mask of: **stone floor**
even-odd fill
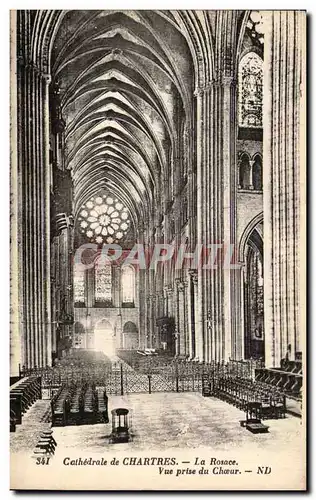
[[[22,418],[22,425],[17,425],[15,433],[10,433],[10,447],[12,452],[32,452],[36,445],[41,432],[46,429],[50,428],[51,424],[50,409],[50,400],[39,400],[30,408],[29,408]]]
[[[210,447],[214,449],[223,450],[234,447],[251,447],[269,449],[288,450],[291,442],[291,453],[301,445],[301,420],[290,415],[285,419],[265,421],[270,427],[269,434],[254,435],[240,426],[239,421],[245,418],[244,413],[234,407],[214,398],[205,398],[197,393],[155,393],[153,394],[132,394],[124,396],[109,396],[109,412],[114,408],[121,407],[130,408],[133,440],[126,444],[119,444],[120,450],[141,450],[179,448],[189,448]],[[53,428],[56,441],[62,443],[63,449],[79,450],[83,452],[101,451],[113,447],[109,442],[111,430],[111,423],[85,426]]]
[[[221,450],[246,447],[248,451],[253,447],[257,449],[286,451],[290,448],[292,453],[299,449],[301,442],[301,420],[290,415],[285,419],[265,421],[270,427],[268,434],[254,435],[239,425],[239,421],[245,418],[243,412],[228,404],[213,398],[203,398],[199,393],[155,393],[153,394],[132,394],[124,396],[109,396],[109,413],[113,408],[124,407],[130,409],[131,421],[132,442],[118,445],[120,450],[149,450],[153,448],[164,450],[172,448],[191,449],[202,447],[210,447],[215,450]],[[59,445],[58,450],[77,450],[83,452],[101,452],[114,446],[109,441],[111,430],[111,423],[105,424],[60,427],[54,428],[54,437]],[[23,424],[17,427],[17,431],[11,434],[11,451],[27,451],[32,452],[37,441],[40,431],[48,427],[49,401],[39,401],[23,416]]]

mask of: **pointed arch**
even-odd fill
[[[257,153],[253,158],[252,173],[253,184],[254,190],[261,191],[262,191],[263,187],[263,171],[262,158],[261,154]]]
[[[240,156],[238,164],[239,164],[239,185],[241,189],[248,189],[250,184],[251,167],[250,162],[250,158],[248,154],[249,153],[243,152]]]
[[[263,224],[263,212],[260,212],[251,220],[245,229],[240,239],[238,251],[239,262],[243,263],[245,262],[246,252],[246,247],[249,237],[253,231],[258,225]]]
[[[134,305],[135,301],[136,290],[135,269],[132,265],[128,266],[123,266],[121,270],[121,280],[122,300],[122,304],[128,305],[126,304]]]

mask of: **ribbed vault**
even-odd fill
[[[66,122],[65,137],[65,164],[72,172],[74,191],[74,218],[87,200],[104,188],[118,198],[129,208],[136,229],[138,222],[150,219],[156,210],[164,204],[161,195],[163,183],[167,181],[178,159],[178,153],[183,136],[183,124],[192,112],[192,100],[194,84],[193,62],[188,45],[173,14],[145,11],[68,11],[63,17],[55,34],[51,60],[51,71],[54,82],[60,86],[62,114]]]

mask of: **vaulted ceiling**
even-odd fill
[[[177,149],[185,116],[191,112],[194,81],[194,71],[189,48],[172,13],[153,11],[67,11],[54,38],[51,63],[53,80],[60,82],[63,116],[66,122],[65,139],[66,167],[72,171],[74,187],[74,216],[88,199],[104,189],[118,197],[129,209],[135,218],[134,222],[149,218],[161,202],[160,196],[174,153]]]

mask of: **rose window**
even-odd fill
[[[82,208],[79,214],[79,225],[81,233],[85,234],[89,239],[99,244],[104,243],[118,243],[126,234],[130,226],[129,212],[119,200],[113,197],[106,195],[102,195],[90,199]]]

